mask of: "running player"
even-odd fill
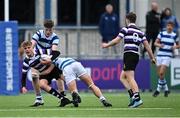
[[[70,92],[71,92],[73,100],[73,103],[75,107],[78,107],[78,105],[81,101],[81,99],[78,93],[77,87],[76,84],[76,79],[79,78],[91,89],[96,97],[98,97],[102,104],[106,107],[110,107],[112,106],[106,99],[103,95],[101,91],[94,83],[91,77],[91,76],[88,75],[85,69],[80,62],[78,62],[75,60],[71,58],[58,58],[53,61],[53,62],[56,67],[63,71],[64,78]],[[52,69],[48,68],[44,73],[49,73]],[[45,61],[51,63],[51,59]]]
[[[174,24],[174,23],[170,21],[167,23],[166,30],[167,31],[160,32],[154,44],[157,47],[159,47],[159,51],[157,53],[157,62],[158,78],[159,76],[157,88],[155,92],[153,94],[154,97],[157,97],[159,94],[161,89],[164,89],[164,96],[167,97],[168,97],[169,92],[170,93],[166,82],[165,75],[166,70],[169,66],[172,56],[173,58],[173,53],[174,49],[176,49],[180,48],[179,41],[177,37],[177,34],[173,32]]]
[[[59,39],[57,35],[53,32],[54,22],[51,20],[45,20],[44,23],[44,30],[40,30],[35,33],[32,37],[32,46],[35,50],[35,54],[41,55],[42,54],[48,54],[48,56],[51,52],[53,56],[52,58],[55,59],[58,55],[58,47]],[[39,81],[36,76],[37,76],[38,72],[34,69],[32,71],[34,77],[31,79],[33,80],[32,82],[36,95],[36,99],[34,105],[34,106],[38,106],[42,104],[44,104],[43,97],[42,99],[40,88],[38,82],[39,84]],[[56,84],[59,85],[58,88],[62,89],[60,90],[61,94],[65,95],[64,90],[64,82],[61,80],[56,81],[60,83]],[[22,87],[22,93],[26,93],[27,89],[24,87]],[[31,76],[31,69],[29,72]]]
[[[52,66],[55,67],[51,64],[52,65],[45,65],[41,64],[41,57],[40,55],[36,55],[34,54],[34,50],[32,48],[32,43],[30,41],[26,41],[22,43],[22,46],[25,52],[26,56],[26,57],[23,62],[22,79],[22,85],[25,89],[25,85],[27,73],[29,69],[32,69],[32,77],[39,80],[40,78],[40,83],[36,83],[41,85],[40,86],[40,87],[47,92],[60,99],[61,99],[61,105],[59,106],[63,107],[67,104],[71,103],[69,99],[65,98],[62,94],[57,92],[57,91],[48,85],[51,83],[52,78],[58,79],[62,73],[63,72],[60,72],[58,68],[53,68],[51,72],[44,74],[43,73],[45,70]],[[39,103],[39,105],[43,105],[43,103]],[[34,72],[36,73],[33,73]]]
[[[105,43],[101,46],[104,48],[107,48],[117,44],[123,39],[124,39],[124,54],[123,61],[124,65],[123,70],[121,73],[120,79],[123,84],[128,90],[130,97],[131,100],[129,105],[127,106],[134,108],[134,107],[138,107],[139,105],[143,104],[143,102],[140,97],[139,90],[138,86],[134,78],[134,72],[139,60],[139,46],[142,42],[145,47],[152,61],[155,63],[155,59],[151,50],[144,34],[135,24],[136,20],[136,14],[132,12],[131,12],[126,15],[126,23],[127,27],[123,27],[120,32],[118,36],[110,42],[109,43]]]

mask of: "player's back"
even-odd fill
[[[54,62],[55,66],[59,68],[61,70],[62,70],[67,66],[73,63],[74,62],[75,62],[77,61],[71,58],[58,58],[54,60]]]
[[[123,27],[120,32],[118,36],[121,38],[124,38],[124,53],[129,52],[131,52],[139,54],[139,49],[140,45],[144,39],[145,41],[146,39],[146,38],[144,34],[144,32],[143,32],[138,28],[137,27],[135,24],[131,23],[128,27]]]

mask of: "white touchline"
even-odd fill
[[[61,111],[59,110],[67,111],[65,110],[70,111],[112,111],[127,110],[169,110],[174,108],[76,108],[78,109],[72,108],[68,108],[64,109],[60,108],[52,109],[45,109],[47,108],[43,109],[36,108],[32,109],[32,108],[30,109],[0,109],[0,112],[7,112],[11,111],[11,112],[15,111],[13,112],[20,111]]]

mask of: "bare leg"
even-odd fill
[[[96,86],[92,80],[92,78],[87,74],[85,74],[80,77],[80,78],[93,92],[95,96],[99,98],[102,103],[105,107],[111,107],[112,105],[106,101],[106,99],[103,95],[100,89],[98,89],[100,88]]]

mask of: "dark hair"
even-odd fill
[[[132,12],[128,13],[126,16],[126,20],[127,18],[130,22],[131,23],[135,23],[136,21],[136,14]]]
[[[169,22],[168,20],[167,25],[169,24],[173,26],[174,28],[174,22],[170,21]]]
[[[21,47],[23,47],[23,48],[27,46],[32,46],[32,42],[30,41],[24,41],[23,43],[22,41]]]
[[[48,19],[47,18],[44,22],[44,27],[47,28],[52,28],[54,26],[54,22],[52,20]]]

